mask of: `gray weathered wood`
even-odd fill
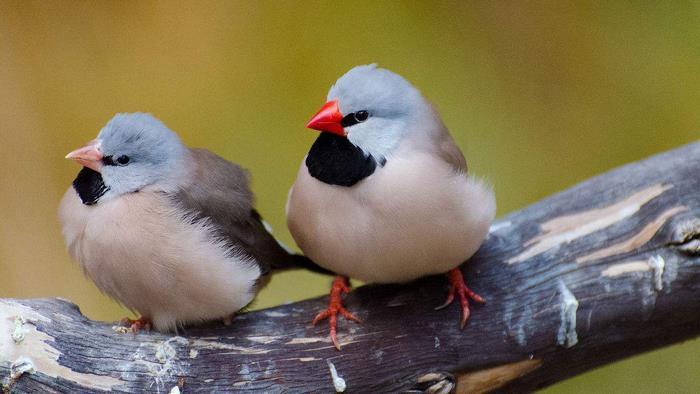
[[[529,390],[547,385],[618,359],[700,335],[700,143],[696,143],[608,172],[497,221],[482,249],[464,268],[472,288],[487,299],[487,304],[475,307],[466,330],[458,330],[459,309],[433,310],[445,297],[444,278],[427,278],[408,285],[365,286],[348,295],[346,305],[365,322],[359,325],[341,320],[339,326],[342,351],[338,352],[328,341],[326,323],[312,328],[309,323],[315,312],[326,305],[324,297],[237,316],[232,327],[215,324],[201,328],[191,328],[177,336],[154,333],[118,334],[108,324],[86,320],[75,306],[59,299],[0,300],[0,379],[15,392],[78,392],[99,390],[168,392],[180,382],[183,392],[219,392],[248,389],[271,392],[334,391],[327,361],[331,361],[351,392],[448,391]]]

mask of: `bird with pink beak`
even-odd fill
[[[102,163],[103,155],[101,149],[101,145],[100,141],[96,139],[91,141],[84,146],[71,152],[64,157],[67,159],[71,159],[83,166],[99,172],[102,167]]]
[[[338,274],[332,285],[329,307],[316,316],[314,323],[329,318],[331,340],[338,349],[337,316],[360,321],[343,306],[342,294],[350,290],[348,278],[356,278],[369,283],[404,283],[428,275],[446,273],[450,286],[447,300],[441,307],[448,306],[456,297],[460,300],[462,315],[459,326],[464,327],[470,314],[469,300],[484,302],[466,284],[459,266],[476,252],[486,237],[495,213],[495,197],[491,188],[467,173],[466,160],[437,113],[420,92],[401,76],[375,65],[353,67],[330,88],[326,103],[306,126],[320,132],[301,165],[287,200],[287,221],[291,234],[305,255],[321,266]]]
[[[59,209],[59,217],[68,251],[99,289],[141,316],[138,320],[127,319],[126,324],[135,331],[150,326],[161,331],[172,331],[183,325],[218,319],[228,320],[231,315],[250,303],[257,292],[267,281],[271,270],[301,267],[323,271],[304,257],[289,253],[269,233],[254,207],[247,171],[204,149],[190,149],[183,144],[175,133],[148,113],[118,114],[103,127],[97,138],[66,156],[83,167],[62,199]]]

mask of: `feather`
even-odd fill
[[[189,182],[184,182],[177,191],[169,194],[173,202],[186,211],[196,220],[207,220],[212,224],[218,236],[235,250],[241,250],[256,260],[260,266],[263,276],[273,270],[293,268],[305,268],[320,272],[326,272],[303,256],[295,255],[285,250],[267,230],[260,215],[253,207],[253,196],[250,190],[248,172],[240,167],[204,149],[191,149],[192,169]]]

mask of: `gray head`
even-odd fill
[[[327,97],[328,102],[323,108],[309,123],[308,127],[345,136],[351,143],[380,160],[384,159],[398,144],[405,135],[415,129],[411,125],[426,112],[427,103],[418,90],[402,77],[390,71],[372,64],[355,67],[339,78],[330,89]]]
[[[103,127],[98,136],[84,147],[69,153],[66,157],[75,160],[86,167],[100,174],[106,190],[102,199],[136,191],[153,184],[161,184],[167,190],[169,181],[181,173],[188,150],[181,142],[178,136],[157,119],[149,114],[141,113],[122,113],[116,115]]]

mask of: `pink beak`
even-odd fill
[[[340,111],[337,100],[332,100],[323,105],[316,115],[315,114],[305,127],[346,137],[346,133],[341,123],[343,116]]]
[[[91,141],[86,145],[69,153],[65,158],[74,160],[79,164],[95,171],[100,172],[103,164],[102,165],[103,154],[101,150],[101,141],[96,139]]]

